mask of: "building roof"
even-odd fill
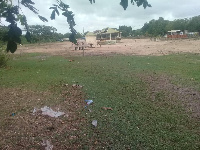
[[[172,31],[167,31],[169,32],[176,33],[177,32],[181,32],[181,30],[170,30]]]
[[[111,28],[104,28],[106,29],[102,29],[101,33],[109,34],[112,33],[116,33],[120,32],[115,29]]]
[[[115,29],[111,28],[105,28],[101,30],[97,30],[93,32],[89,32],[85,35],[88,36],[96,36],[98,34],[106,34],[119,33],[119,31]],[[120,31],[120,33],[121,33],[121,32]]]
[[[96,36],[96,34],[92,32],[89,32],[85,35],[88,36]]]

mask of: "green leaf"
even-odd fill
[[[25,37],[28,42],[31,42],[31,36],[30,32],[26,32],[26,33]]]
[[[20,14],[17,16],[19,21],[20,21],[21,25],[25,26],[23,25],[25,25],[25,21],[23,15]]]
[[[56,7],[51,7],[48,9],[56,9]]]
[[[57,8],[55,10],[58,16],[59,16],[59,12]]]
[[[134,6],[134,0],[131,0],[131,2]]]
[[[30,4],[26,2],[22,3],[21,4],[23,5],[36,14],[38,14],[38,10],[33,6]]]
[[[89,0],[91,4],[96,2],[95,1],[95,0]]]
[[[120,4],[124,9],[125,11],[127,9],[128,5],[128,0],[121,0]]]
[[[69,37],[70,42],[74,43],[75,45],[77,42],[77,41],[75,37],[75,34],[71,34]]]
[[[14,25],[13,29],[12,29],[15,34],[15,36],[20,37],[22,35],[22,31],[19,27],[15,26]]]
[[[12,24],[16,23],[15,22],[15,18],[14,14],[12,14],[9,10],[8,13],[6,17],[6,21]]]
[[[36,4],[30,0],[22,0],[22,4],[23,3]]]
[[[50,20],[55,20],[55,10],[53,10],[50,18],[52,19]]]
[[[13,41],[8,41],[7,46],[7,52],[11,51],[9,52],[14,53],[17,49],[17,44]]]
[[[46,18],[39,15],[38,16],[40,19],[41,20],[44,22],[48,22],[48,20]]]
[[[21,38],[19,37],[14,37],[13,40],[17,43],[21,44]]]
[[[59,6],[63,11],[67,10],[69,7],[70,9],[69,5],[67,5],[61,1],[58,3],[60,3]]]
[[[22,30],[18,27],[15,25],[10,25],[10,28],[8,32],[8,36],[12,38],[13,37],[20,37],[22,34]]]

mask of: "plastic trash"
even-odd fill
[[[92,123],[93,126],[97,127],[97,120],[93,120]]]
[[[11,116],[15,116],[16,114],[17,113],[12,113]]]
[[[93,103],[93,100],[86,100],[84,101],[88,104],[86,105],[89,105]]]
[[[36,113],[41,110],[34,107],[33,113],[35,116],[35,112]]]
[[[93,103],[93,100],[85,100],[85,101],[87,105],[84,107],[86,108],[91,104]]]
[[[73,83],[72,87],[77,88],[83,88],[83,86],[82,85],[74,84]]]
[[[66,113],[62,112],[58,111],[59,112],[54,111],[50,108],[46,106],[42,108],[41,109],[43,115],[47,115],[51,117],[55,117],[56,118],[65,114]]]
[[[33,113],[34,116],[35,114],[35,113],[40,112],[43,114],[41,115],[46,115],[51,117],[55,117],[56,118],[65,114],[64,112],[57,111],[53,111],[50,107],[44,106],[44,107],[40,109],[34,108]]]
[[[53,145],[51,145],[50,141],[46,140],[43,139],[43,141],[42,145],[47,147],[44,148],[46,149],[44,150],[53,150]]]

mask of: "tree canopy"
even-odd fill
[[[193,32],[199,32],[200,34],[200,14],[199,16],[195,16],[191,18],[177,19],[176,19],[172,21],[166,20],[162,17],[160,17],[157,20],[153,19],[148,22],[145,23],[141,29],[133,30],[132,30],[131,26],[125,26],[127,25],[119,26],[119,31],[121,31],[123,37],[129,37],[127,36],[137,37],[143,35],[141,36],[152,37],[163,36],[167,34],[169,30],[181,30],[183,33],[186,29],[187,30],[189,35],[190,34],[199,35],[196,33],[190,33]]]
[[[127,26],[123,25],[124,26],[119,26],[119,31],[122,32],[122,36],[125,37],[131,36],[132,34],[132,27],[131,26]]]
[[[196,16],[188,19],[187,18],[181,19],[177,19],[173,21],[165,20],[161,17],[157,20],[152,20],[147,23],[145,23],[143,27],[141,29],[142,34],[148,36],[162,36],[166,34],[169,30],[180,30],[182,31],[187,30],[191,32],[200,32],[200,16]]]
[[[31,0],[18,0],[18,4],[16,4],[12,3],[12,0],[0,0],[0,18],[5,18],[8,23],[10,23],[8,27],[9,29],[7,33],[3,38],[3,40],[7,42],[7,52],[9,52],[13,53],[16,51],[17,47],[17,43],[21,44],[21,40],[20,36],[22,35],[22,31],[17,25],[18,20],[26,29],[26,36],[25,36],[28,42],[31,42],[31,34],[27,21],[27,16],[24,15],[22,6],[28,8],[44,22],[49,22],[46,18],[39,14],[39,13],[38,9],[34,7],[35,3]],[[75,27],[74,15],[72,11],[69,10],[70,7],[61,0],[56,0],[56,3],[51,5],[53,6],[48,9],[52,9],[52,12],[50,16],[51,20],[53,20],[56,18],[56,14],[58,16],[61,14],[66,17],[66,22],[68,23],[71,33],[70,38],[69,36],[71,42],[76,43],[76,38],[75,36],[77,33],[74,27]],[[135,3],[138,7],[142,5],[145,9],[147,7],[151,7],[147,0],[130,0],[130,3],[134,5]],[[120,0],[120,5],[126,10],[129,4],[129,0]],[[95,0],[88,0],[91,4],[95,3]]]

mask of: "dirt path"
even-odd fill
[[[102,45],[102,47],[89,48],[85,49],[85,55],[110,55],[114,54],[133,55],[165,55],[175,53],[183,53],[187,52],[196,53],[200,53],[200,41],[198,40],[193,40],[185,39],[187,40],[159,41],[155,42],[148,39],[123,39],[121,42],[114,45]],[[41,44],[29,45],[25,45],[21,47],[19,47],[17,53],[36,53],[34,52],[41,53],[48,53],[52,55],[57,55],[74,56],[78,56],[83,54],[83,50],[77,50],[75,51],[70,42],[58,42],[56,43],[49,43]]]

